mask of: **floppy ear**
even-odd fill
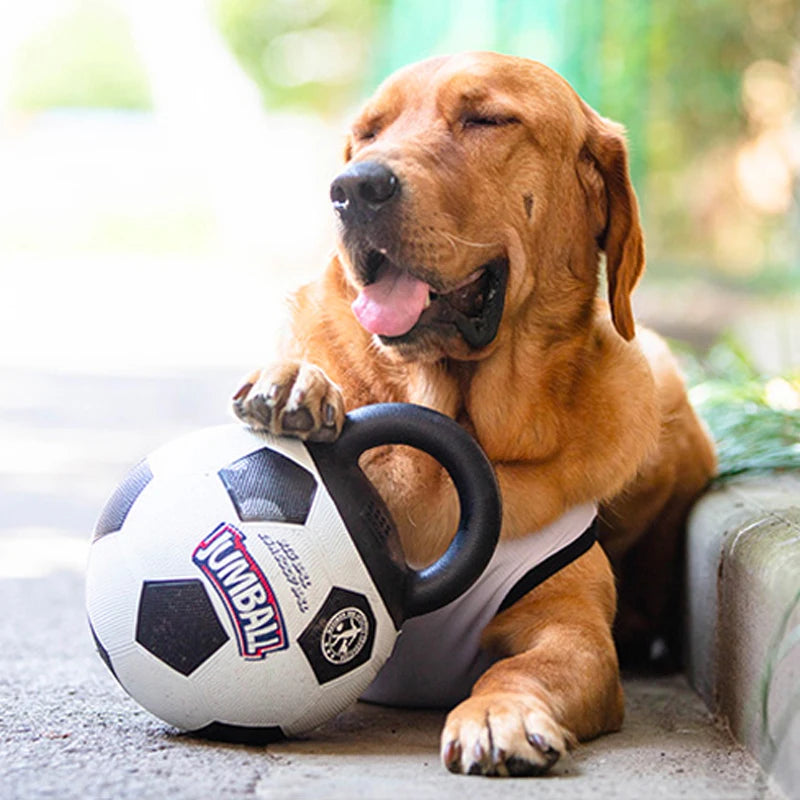
[[[608,290],[613,322],[618,332],[628,341],[635,337],[635,328],[630,296],[644,269],[644,247],[637,200],[629,177],[627,150],[622,127],[601,117],[584,103],[584,109],[588,124],[588,131],[581,159],[585,163],[587,159],[602,177],[602,186],[595,187],[597,191],[587,193],[596,206],[593,210],[600,220],[597,236],[598,245],[605,252]]]

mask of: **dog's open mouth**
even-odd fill
[[[396,265],[377,250],[367,256],[370,278],[353,303],[353,311],[363,327],[389,344],[407,341],[418,331],[427,328],[455,328],[470,346],[477,349],[487,346],[496,336],[503,310],[508,269],[508,260],[504,258],[493,259],[472,273],[467,279],[448,291],[442,291]]]

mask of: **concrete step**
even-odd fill
[[[688,547],[689,679],[711,709],[721,717],[738,741],[742,742],[792,798],[800,798],[800,474],[750,476],[729,481],[710,491],[697,505],[691,517]]]

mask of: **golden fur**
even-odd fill
[[[477,438],[495,467],[504,502],[503,538],[529,536],[578,502],[602,502],[603,539],[624,591],[619,636],[634,638],[663,628],[676,613],[676,569],[685,514],[715,468],[712,447],[688,404],[681,377],[665,344],[652,333],[635,329],[629,297],[645,265],[642,235],[621,129],[592,111],[560,76],[536,62],[489,53],[472,53],[422,62],[395,73],[379,89],[354,122],[345,156],[349,164],[377,160],[396,173],[404,189],[387,235],[393,261],[421,268],[426,279],[444,291],[459,285],[493,257],[507,259],[508,273],[504,310],[495,338],[476,350],[458,334],[426,331],[408,341],[385,342],[362,328],[350,308],[363,282],[343,241],[319,280],[294,295],[290,335],[277,362],[250,375],[234,398],[235,413],[253,427],[314,438],[337,435],[345,410],[379,401],[407,401],[431,407],[456,419]],[[449,714],[442,736],[442,759],[452,771],[498,774],[545,772],[572,741],[620,728],[623,699],[612,632],[616,603],[615,581],[606,555],[598,545],[495,618],[484,633],[484,643],[504,656],[476,683],[472,695]],[[443,469],[420,452],[394,446],[367,453],[362,464],[393,512],[410,563],[429,563],[445,549],[457,525],[457,500]],[[605,253],[609,304],[597,298],[600,253]]]

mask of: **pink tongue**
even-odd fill
[[[426,306],[430,288],[426,283],[386,263],[380,268],[375,282],[363,288],[352,305],[353,312],[363,327],[370,333],[391,337],[401,336],[413,328]]]

